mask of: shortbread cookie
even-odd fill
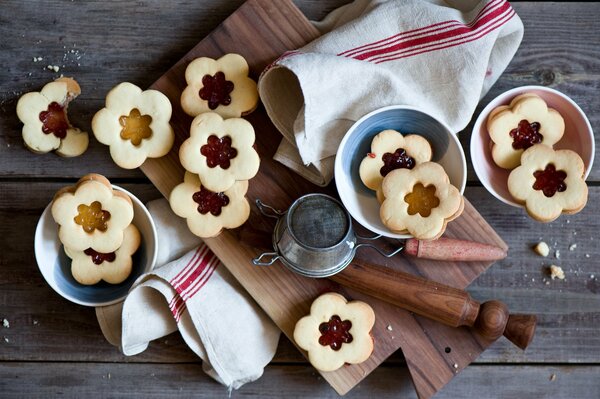
[[[170,150],[174,141],[174,132],[169,122],[172,111],[171,103],[165,95],[156,90],[143,90],[130,83],[124,82],[113,88],[106,97],[106,106],[95,114],[92,121],[92,130],[98,141],[110,147],[110,153],[114,162],[122,168],[131,169],[139,167],[148,158],[157,158],[166,155]]]
[[[295,326],[293,336],[297,345],[308,352],[308,359],[315,368],[322,371],[334,371],[346,364],[357,364],[366,361],[373,351],[374,345],[370,332],[375,322],[375,315],[372,308],[368,304],[358,301],[348,302],[342,295],[335,293],[326,293],[317,298],[311,305],[310,314],[300,319]]]
[[[132,256],[140,246],[141,238],[139,231],[132,223],[124,231],[123,241],[120,247],[115,251],[107,253],[98,252],[92,248],[88,248],[83,251],[72,250],[65,246],[64,249],[68,257],[72,259],[71,268],[71,272],[75,280],[81,284],[86,285],[94,285],[102,280],[111,284],[119,284],[129,277],[131,273],[133,260]]]
[[[417,164],[430,161],[432,156],[432,151],[429,142],[421,136],[413,134],[404,136],[400,133],[394,130],[385,130],[375,136],[371,143],[371,150],[360,164],[359,174],[362,181],[370,190],[378,190],[384,177],[393,170],[403,168],[410,169],[414,168]]]
[[[96,174],[90,174],[81,178],[75,186],[65,187],[56,194],[53,201],[51,210],[53,218],[59,226],[59,239],[67,247],[74,251],[83,251],[90,248],[102,253],[108,253],[116,251],[121,245],[123,240],[123,231],[132,221],[134,213],[131,199],[127,194],[112,189],[110,182],[103,176]]]
[[[398,169],[391,172],[383,179],[382,189],[385,199],[380,210],[380,216],[384,224],[392,231],[399,231],[406,230],[417,239],[435,239],[442,235],[445,230],[447,222],[454,219],[460,215],[464,206],[463,198],[458,189],[449,183],[449,179],[442,166],[433,162],[425,162],[412,169]]]
[[[256,108],[258,103],[258,93],[256,83],[248,77],[249,69],[247,62],[243,57],[237,54],[227,54],[217,60],[205,57],[195,59],[186,67],[185,77],[188,86],[184,90],[181,96],[181,106],[188,115],[195,116],[205,112],[214,111],[225,118],[238,117],[248,114]]]
[[[237,181],[228,189],[223,192],[213,192],[202,185],[197,175],[185,172],[184,182],[175,187],[172,191],[169,198],[170,205],[175,214],[186,219],[188,227],[193,234],[203,238],[217,236],[223,228],[235,228],[240,226],[248,219],[250,212],[250,206],[245,196],[248,186],[248,181]]]
[[[254,129],[249,122],[241,118],[232,118],[224,120],[220,115],[211,112],[198,115],[192,122],[190,130],[190,137],[181,145],[179,154],[181,163],[186,170],[198,174],[203,186],[212,191],[219,192],[227,190],[238,180],[248,180],[257,174],[260,162],[259,156],[253,146],[255,138]]]
[[[572,214],[580,211],[587,204],[588,188],[583,178],[584,172],[584,163],[578,154],[570,150],[555,150],[545,145],[535,145],[524,152],[521,158],[521,165],[510,173],[508,180],[508,189],[512,196],[519,202],[525,205],[529,215],[538,221],[547,222],[554,220],[562,213]]]
[[[539,143],[551,146],[558,142],[563,135],[565,126],[563,118],[556,110],[549,108],[543,99],[533,93],[525,93],[514,98],[508,106],[501,106],[493,110],[490,114],[487,121],[487,127],[492,143],[492,158],[497,165],[505,169],[513,169],[519,165],[523,151],[535,144]]]
[[[72,157],[80,155],[86,151],[89,143],[88,134],[70,124],[67,114],[68,103],[81,93],[80,87],[74,79],[63,77],[45,85],[40,92],[32,92],[24,94],[18,101],[16,110],[19,118],[23,124],[22,134],[26,147],[35,153],[45,153],[55,150],[58,155],[66,157]]]

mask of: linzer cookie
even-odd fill
[[[587,204],[588,188],[583,178],[584,172],[584,163],[578,154],[570,150],[555,150],[545,145],[534,145],[525,151],[521,158],[521,165],[511,172],[508,179],[508,188],[512,196],[519,202],[524,204],[529,215],[538,221],[547,222],[553,221],[562,213],[572,214],[580,211]]]
[[[84,251],[89,248],[102,253],[108,253],[116,251],[122,245],[124,229],[131,223],[134,214],[131,200],[127,194],[114,190],[106,178],[97,174],[90,174],[81,178],[76,185],[64,188],[55,195],[52,205],[51,212],[55,221],[59,226],[59,239],[65,246],[74,251]]]
[[[394,130],[385,130],[375,136],[371,144],[371,150],[360,163],[359,174],[362,181],[370,190],[378,190],[385,176],[393,170],[402,168],[411,169],[418,164],[431,160],[432,154],[431,146],[427,140],[421,136],[412,134],[404,136],[400,133]]]
[[[295,326],[293,337],[297,345],[308,352],[309,361],[317,369],[323,371],[334,371],[346,364],[357,364],[366,361],[373,351],[374,345],[370,332],[375,322],[375,315],[372,308],[368,304],[358,301],[348,302],[342,295],[335,293],[326,293],[317,298],[311,305],[310,314],[300,319]]]
[[[205,112],[213,111],[226,118],[243,116],[253,111],[258,103],[258,93],[256,83],[248,77],[249,69],[247,62],[243,57],[237,54],[227,54],[217,60],[205,57],[195,59],[186,67],[185,75],[187,86],[181,94],[181,107],[189,116],[196,116]]]
[[[561,139],[565,127],[563,117],[555,110],[548,107],[544,100],[535,94],[525,93],[514,98],[508,106],[499,106],[491,112],[487,121],[487,128],[492,142],[492,158],[497,165],[505,169],[512,169],[520,165],[522,152],[536,144],[544,144],[551,147]]]
[[[212,112],[198,115],[192,122],[190,130],[190,136],[180,147],[179,155],[182,166],[188,171],[198,175],[203,187],[214,192],[222,192],[228,190],[237,181],[250,179],[257,174],[260,163],[260,159],[254,147],[255,134],[252,125],[247,121],[241,118],[232,118],[224,120],[221,116]]]
[[[92,123],[93,132],[98,141],[110,147],[110,153],[114,162],[121,167],[127,169],[137,168],[148,158],[157,158],[166,155],[170,150],[174,141],[174,134],[173,129],[169,123],[172,111],[171,103],[165,95],[156,90],[147,90],[143,91],[138,87],[130,83],[124,82],[113,88],[106,97],[106,107],[96,113],[93,118]]]
[[[397,232],[406,230],[417,239],[435,239],[441,236],[445,230],[447,223],[460,215],[464,206],[464,199],[457,188],[450,184],[449,179],[442,166],[433,162],[426,162],[416,166],[412,169],[398,169],[391,172],[385,177],[382,183],[382,192],[385,198],[380,209],[380,216],[383,223],[391,230]]]
[[[40,92],[32,92],[24,94],[18,101],[16,110],[19,118],[23,124],[22,134],[26,147],[35,153],[44,153],[55,151],[59,156],[72,157],[80,155],[86,151],[89,143],[88,134],[70,124],[67,114],[68,103],[81,93],[80,87],[74,79],[63,77],[45,85]]]
[[[124,281],[131,274],[133,261],[132,256],[140,246],[141,238],[139,231],[132,223],[124,231],[123,241],[120,247],[113,252],[105,253],[98,252],[92,248],[88,248],[83,251],[69,249],[65,245],[64,250],[68,257],[72,259],[71,268],[71,272],[75,280],[81,284],[86,285],[92,285],[102,281],[112,284],[118,284]]]
[[[236,182],[224,192],[215,192],[208,189],[203,185],[197,175],[185,172],[184,182],[175,187],[172,191],[169,198],[170,205],[175,214],[186,219],[188,227],[193,234],[203,238],[217,236],[223,228],[235,228],[240,226],[248,219],[250,212],[250,206],[245,197],[248,186],[248,181],[240,181]]]

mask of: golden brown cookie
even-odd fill
[[[80,155],[87,150],[89,142],[88,134],[72,126],[67,115],[67,110],[69,102],[78,96],[82,91],[75,79],[63,77],[45,85],[40,92],[32,92],[24,94],[17,103],[17,114],[23,125],[22,134],[26,147],[35,153],[45,153],[55,150],[58,155],[66,157],[72,157]]]
[[[227,54],[217,60],[205,57],[195,59],[186,67],[185,75],[187,86],[181,94],[181,106],[188,115],[195,116],[205,112],[213,111],[225,118],[238,117],[248,114],[256,108],[258,103],[258,94],[256,82],[248,77],[249,69],[247,62],[240,54]]]
[[[577,153],[570,150],[555,150],[545,145],[539,144],[531,147],[524,152],[521,158],[521,165],[511,172],[508,179],[508,188],[512,196],[519,202],[525,205],[528,213],[532,218],[542,222],[549,222],[554,220],[562,213],[572,214],[580,211],[587,204],[588,188],[583,178],[584,172],[584,163]]]
[[[457,188],[450,184],[449,179],[442,166],[433,162],[425,162],[412,169],[398,169],[391,172],[384,178],[382,185],[382,191],[385,198],[380,210],[380,216],[384,224],[392,231],[399,231],[406,230],[417,239],[435,239],[441,236],[445,230],[447,223],[460,215],[464,206],[464,200]]]
[[[157,90],[147,90],[143,91],[138,87],[130,83],[124,82],[114,87],[108,94],[106,98],[106,106],[95,114],[92,121],[92,128],[95,136],[99,142],[109,146],[111,156],[114,162],[122,168],[129,169],[137,168],[148,158],[157,158],[166,155],[170,150],[174,141],[174,131],[169,123],[172,111],[171,104],[168,98]]]
[[[358,301],[348,302],[342,295],[335,293],[326,293],[317,298],[311,305],[310,314],[300,319],[295,326],[293,336],[297,345],[308,352],[309,361],[317,369],[323,371],[335,371],[346,363],[351,364],[361,363],[368,359],[373,350],[374,344],[370,333],[375,321],[375,315],[372,308],[368,304]]]
[[[103,253],[109,253],[115,251],[121,246],[123,239],[123,231],[132,221],[134,213],[131,199],[125,193],[113,190],[109,181],[103,176],[96,174],[90,174],[81,178],[76,185],[63,188],[55,195],[51,209],[52,215],[55,221],[59,226],[59,239],[67,247],[75,251],[83,251],[90,248]]]
[[[491,112],[487,121],[487,127],[492,143],[492,158],[497,165],[505,169],[513,169],[519,165],[523,151],[535,144],[541,143],[551,146],[558,142],[563,135],[565,126],[563,118],[556,110],[549,108],[543,99],[533,93],[525,93],[514,98],[508,106],[499,106]]]

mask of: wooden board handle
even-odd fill
[[[496,246],[481,243],[472,241],[461,240],[443,237],[436,240],[422,241],[415,239],[408,239],[405,243],[405,253],[416,257],[436,260],[453,261],[491,261],[503,259],[508,255],[505,250]]]
[[[465,291],[416,276],[369,263],[359,260],[355,260],[342,271],[329,278],[340,284],[395,305],[420,315],[453,327],[466,326],[476,328],[481,335],[490,340],[494,340],[504,335],[519,347],[525,349],[531,341],[535,332],[536,317],[527,315],[509,315],[506,305],[499,301],[489,301],[482,304],[472,299],[469,294]]]

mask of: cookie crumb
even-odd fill
[[[595,275],[593,274],[591,274],[590,277],[590,279],[595,279]]]
[[[108,372],[107,376],[110,381],[111,378],[111,374],[109,373]]]
[[[9,343],[10,341],[5,335],[3,338],[5,342],[5,343]]]
[[[43,57],[33,57],[33,62],[35,62],[42,61],[43,59]]]
[[[556,374],[553,373],[549,378],[550,381],[555,381],[556,379]]]
[[[37,320],[33,320],[32,323],[34,325],[38,325],[38,321]]]
[[[557,250],[555,252],[555,257],[556,259],[560,259],[560,252],[561,251]]]
[[[57,72],[60,70],[60,67],[56,65],[47,65],[47,69],[52,71]]]
[[[573,251],[577,248],[577,244],[575,242],[573,245],[572,243],[569,247],[569,251]]]
[[[586,258],[590,258],[590,254],[588,253],[586,253],[585,256]]]
[[[456,363],[455,362],[453,366],[456,370],[458,368],[458,364]]]
[[[549,252],[549,246],[544,241],[540,241],[534,248],[534,251],[539,255],[544,257],[548,256]]]
[[[10,324],[8,320],[5,318],[3,318],[2,323],[3,327],[6,328],[10,328]]]
[[[391,325],[388,325],[387,328],[388,331],[393,331],[393,329]]]
[[[553,280],[557,278],[561,280],[565,280],[565,275],[563,270],[560,266],[554,265],[550,265],[549,270],[550,276]]]

